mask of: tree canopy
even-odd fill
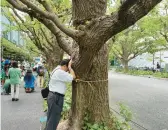
[[[168,29],[167,28],[168,26],[166,21],[168,20],[167,10],[166,2],[168,2],[167,0],[164,0],[162,3],[157,6],[146,16],[137,22],[135,25],[124,31],[115,36],[115,39],[114,36],[112,41],[111,39],[112,48],[110,54],[111,55],[117,57],[126,68],[128,68],[128,63],[129,61],[137,56],[147,52],[153,54],[159,51],[163,50],[167,50],[167,48],[168,42],[166,41],[168,33]]]

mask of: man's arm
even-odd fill
[[[75,73],[71,66],[72,66],[72,61],[71,59],[68,65],[68,68],[70,73],[73,77],[74,80],[76,77]]]

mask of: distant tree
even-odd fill
[[[122,32],[117,35],[113,39],[111,45],[112,43],[111,53],[117,57],[120,61],[124,67],[125,71],[128,71],[128,62],[133,59],[139,55],[143,54],[143,53],[147,52],[152,45],[152,41],[146,38],[146,34],[145,36],[142,31],[138,26],[134,26]]]
[[[162,4],[161,4],[151,11],[145,18],[141,19],[138,23],[141,27],[146,35],[153,38],[156,46],[157,46],[157,50],[159,47],[163,49],[168,50],[168,21],[167,23],[168,19],[168,0],[163,0]]]

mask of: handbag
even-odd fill
[[[49,88],[47,87],[43,89],[42,88],[41,93],[43,98],[47,98],[49,93]]]
[[[41,94],[44,99],[48,97],[49,91],[49,83],[51,79],[50,80],[50,75],[48,71],[49,77],[49,81],[47,87],[41,90]],[[57,69],[55,69],[52,74],[51,77],[53,74]]]

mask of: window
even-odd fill
[[[8,40],[8,36],[7,32],[3,32],[3,37]]]
[[[15,44],[16,44],[16,41],[14,40],[11,41]]]

